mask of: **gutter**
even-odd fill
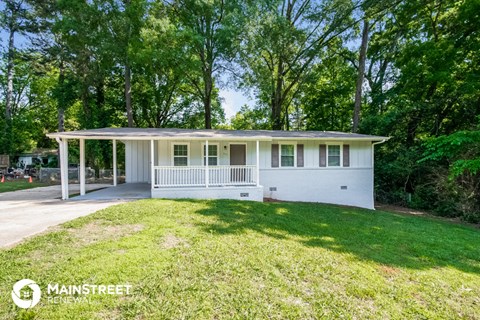
[[[376,141],[369,138],[363,138],[321,137],[317,137],[313,138],[309,137],[240,137],[192,137],[180,136],[176,137],[168,136],[169,137],[161,136],[113,136],[97,135],[99,136],[91,135],[69,135],[47,134],[45,135],[50,138],[73,139],[98,140],[110,140],[114,139],[119,140],[143,140],[147,141],[154,140],[174,140],[205,141],[206,139],[210,140],[229,141],[267,141],[265,142],[274,141],[296,141],[300,140],[309,141],[316,141],[320,140],[325,141],[347,141],[352,142],[359,141],[357,142]],[[383,139],[380,141],[374,142],[374,144],[382,143],[389,139]]]
[[[380,141],[374,142],[373,141],[372,146],[378,145],[376,144],[381,144],[387,141],[389,138],[387,138]]]

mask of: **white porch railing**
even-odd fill
[[[244,166],[208,166],[208,177],[206,176],[206,166],[154,166],[154,188],[167,187],[192,187],[199,186],[203,187],[210,186],[252,186],[257,184],[257,171],[255,165],[248,165]]]

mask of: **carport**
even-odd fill
[[[92,130],[84,130],[69,132],[59,132],[47,134],[48,137],[56,139],[59,144],[61,186],[62,200],[69,200],[68,168],[69,140],[75,139],[79,141],[79,196],[71,199],[73,200],[103,200],[151,198],[151,189],[149,183],[132,183],[118,184],[117,170],[118,166],[117,159],[117,142],[124,142],[133,138],[126,135],[105,135],[102,130],[94,129]],[[113,181],[112,186],[99,190],[86,193],[86,179],[85,172],[86,168],[85,159],[85,140],[108,140],[112,141],[112,155]]]
[[[47,136],[51,138],[55,138],[59,144],[60,166],[61,186],[62,196],[62,200],[67,200],[69,197],[68,168],[68,138],[59,136],[60,133],[56,133],[52,134],[47,134]],[[80,161],[79,165],[80,167],[79,174],[80,198],[86,195],[85,170],[86,169],[85,162],[85,141],[86,137],[80,137],[79,140],[79,155]],[[117,140],[112,138],[112,142],[113,168],[113,187],[117,186],[118,179],[117,176]]]

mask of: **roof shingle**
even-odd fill
[[[264,140],[268,141],[277,139],[294,140],[304,139],[308,140],[313,139],[322,140],[352,140],[377,141],[388,140],[388,137],[330,131],[284,131],[262,130],[218,130],[196,129],[158,128],[102,128],[100,129],[93,129],[50,133],[46,135],[51,138],[84,139],[125,139],[129,140],[136,139],[142,140],[159,139],[199,140],[212,139],[218,139],[223,140],[227,139],[240,140]]]

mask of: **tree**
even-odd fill
[[[385,73],[388,66],[388,61],[382,64],[379,71],[380,75],[379,79],[381,82],[380,88],[376,83],[372,83],[372,69],[377,61],[375,59],[371,59],[368,71],[368,76],[365,71],[367,60],[367,52],[369,41],[370,29],[381,22],[384,18],[390,14],[401,1],[395,0],[397,1],[376,1],[372,3],[368,1],[364,2],[363,9],[363,24],[361,33],[361,37],[358,56],[358,60],[350,59],[350,60],[357,70],[357,77],[355,93],[354,109],[352,123],[352,132],[357,132],[359,128],[363,96],[364,79],[367,78],[371,87],[371,91],[380,89],[383,84],[383,73]]]
[[[435,205],[436,209],[444,210],[445,203],[450,203],[448,207],[450,212],[445,213],[451,216],[459,215],[468,221],[476,223],[480,222],[480,130],[476,129],[470,130],[462,130],[449,135],[443,135],[436,138],[430,139],[425,142],[425,150],[421,162],[427,162],[436,166],[441,167],[446,165],[448,169],[448,179],[439,179],[433,184],[437,202]]]
[[[37,31],[34,37],[32,37],[32,45],[43,55],[44,63],[54,68],[58,68],[57,82],[51,92],[57,101],[57,129],[60,133],[65,130],[65,113],[69,106],[75,102],[76,98],[76,82],[71,71],[71,55],[62,37],[61,29],[58,27],[62,19],[62,15],[61,11],[62,3],[52,0],[46,1],[30,1],[33,10],[37,27]]]
[[[355,95],[355,103],[353,116],[353,120],[352,131],[357,132],[359,124],[360,118],[361,107],[362,99],[362,91],[364,78],[366,59],[366,55],[368,43],[369,27],[369,23],[368,18],[364,18],[363,24],[361,45],[360,46],[359,60],[356,86]]]
[[[455,203],[467,203],[467,198],[459,199],[458,195],[467,194],[465,186],[472,185],[474,177],[464,175],[453,180],[449,178],[447,157],[428,162],[420,161],[428,145],[423,142],[433,137],[455,135],[456,131],[471,130],[475,126],[480,109],[479,82],[475,80],[479,71],[478,55],[474,53],[480,49],[478,31],[474,24],[479,15],[480,8],[478,2],[429,1],[422,3],[405,2],[396,7],[392,11],[373,32],[368,55],[378,61],[373,69],[378,73],[367,71],[367,81],[373,84],[360,128],[362,132],[391,136],[388,146],[377,153],[376,165],[376,180],[385,200],[431,210],[444,214],[466,216],[466,211],[477,210],[473,208],[459,210]],[[461,153],[450,157],[449,161],[455,161],[456,157],[462,157]],[[411,202],[406,201],[405,193],[411,194]]]
[[[172,12],[172,19],[177,20],[182,27],[182,32],[181,36],[184,40],[193,60],[185,62],[192,67],[186,75],[190,82],[194,90],[194,94],[202,100],[204,110],[205,122],[205,128],[212,129],[212,101],[216,99],[214,95],[215,91],[215,75],[220,71],[225,69],[226,62],[233,54],[232,50],[236,35],[242,27],[239,24],[238,14],[236,1],[213,0],[209,1],[201,0],[175,0],[170,5]]]
[[[341,42],[336,45],[332,43],[326,53],[322,55],[321,62],[312,66],[311,75],[311,81],[305,84],[305,88],[301,97],[302,108],[305,114],[306,126],[307,130],[349,131],[351,127],[351,123],[353,107],[353,97],[355,89],[355,77],[356,69],[340,55],[336,53],[340,50]]]
[[[22,0],[6,0],[3,14],[1,16],[1,24],[6,30],[8,34],[7,57],[7,62],[6,79],[7,85],[5,101],[5,114],[4,147],[4,152],[8,153],[12,153],[12,111],[14,100],[13,101],[14,83],[15,55],[16,50],[15,45],[15,35],[19,33],[23,34],[29,30],[29,17],[25,2]]]
[[[241,109],[230,121],[232,129],[237,130],[264,130],[269,129],[268,116],[264,113],[265,109],[257,108],[250,108],[245,104]]]
[[[107,30],[111,33],[110,38],[109,49],[116,54],[115,60],[124,67],[124,86],[125,108],[127,116],[128,127],[134,127],[134,118],[132,106],[132,51],[137,51],[140,44],[140,34],[141,30],[144,26],[145,18],[148,8],[147,1],[143,0],[105,0],[105,5],[111,8],[106,15],[106,22],[108,26]]]
[[[357,22],[353,18],[353,13],[360,7],[361,1],[350,2],[333,0],[323,1],[295,1],[291,0],[277,1],[271,0],[256,3],[250,14],[252,20],[246,29],[246,38],[243,53],[240,59],[240,64],[247,70],[244,74],[245,85],[255,88],[260,101],[270,106],[272,129],[277,130],[285,129],[286,125],[284,113],[288,113],[289,105],[296,95],[303,90],[303,86],[311,71],[311,66],[319,61],[319,57],[333,40],[337,40]]]
[[[189,72],[189,64],[183,63],[188,60],[189,53],[185,52],[184,47],[180,42],[178,36],[179,30],[165,14],[167,9],[164,4],[158,3],[150,8],[149,16],[142,30],[141,41],[135,45],[135,49],[130,54],[130,64],[136,75],[133,80],[133,96],[135,101],[133,105],[135,122],[138,126],[155,127],[167,127],[174,123],[182,125],[181,120],[186,109],[192,109],[196,102],[195,95],[191,93],[192,89],[185,75]]]

